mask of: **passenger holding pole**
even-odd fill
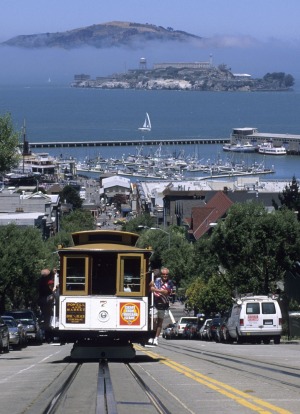
[[[155,323],[156,333],[154,339],[149,339],[148,345],[152,345],[157,346],[158,344],[158,339],[160,335],[165,314],[166,310],[168,306],[164,309],[160,309],[160,306],[158,306],[158,301],[160,296],[166,297],[164,298],[168,300],[173,288],[173,282],[169,278],[169,269],[164,266],[161,270],[161,276],[156,278],[156,279],[151,281],[149,285],[151,291],[154,295],[154,307],[153,316]]]

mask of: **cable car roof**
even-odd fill
[[[139,237],[139,234],[134,233],[115,230],[90,230],[86,231],[82,231],[78,232],[72,234],[73,241],[75,246],[79,245],[88,244],[99,244],[108,243],[122,245],[131,246],[135,246],[136,243]]]

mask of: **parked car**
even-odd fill
[[[221,324],[222,319],[221,317],[217,317],[212,319],[209,327],[207,333],[208,340],[218,342],[217,331]]]
[[[232,340],[240,343],[245,341],[252,342],[268,344],[270,340],[274,340],[274,344],[279,344],[280,342],[282,331],[282,314],[277,300],[267,296],[260,296],[248,295],[238,299],[231,309],[227,324],[229,334]]]
[[[200,314],[198,315],[197,316],[197,323],[195,332],[193,340],[194,339],[200,339],[200,330],[204,324],[206,319],[204,314]]]
[[[197,317],[181,317],[178,321],[176,325],[175,332],[175,336],[178,338],[182,337],[186,324],[191,322],[193,323],[197,323]]]
[[[202,340],[208,340],[208,335],[207,335],[209,327],[211,323],[212,319],[206,319],[204,323],[200,329],[199,334],[199,339]]]
[[[23,345],[22,343],[22,347],[27,347],[28,343],[28,340],[27,333],[26,329],[20,320],[16,319],[15,319],[19,329],[20,329]]]
[[[3,316],[1,317],[5,323],[8,327],[9,331],[9,342],[12,348],[21,349],[21,348],[26,346],[27,342],[26,330],[20,322],[15,320],[13,317],[9,316]]]
[[[3,315],[10,316],[11,316],[20,321],[23,325],[26,331],[26,334],[28,341],[32,341],[38,344],[42,343],[43,339],[43,334],[41,329],[37,318],[35,314],[32,310],[26,309],[24,310],[20,310],[6,311]]]
[[[0,316],[0,352],[9,352],[9,329],[7,325],[6,325],[4,321]]]
[[[182,338],[189,339],[195,339],[196,337],[196,333],[197,323],[195,322],[190,322],[188,323],[187,323],[184,329],[182,336]]]
[[[227,327],[228,320],[228,316],[224,316],[226,317],[223,317],[220,325],[217,329],[216,336],[217,334],[217,341],[223,343],[232,342],[228,332],[228,325]]]
[[[162,337],[166,339],[174,339],[175,337],[175,325],[174,323],[170,323],[164,328],[162,333]]]

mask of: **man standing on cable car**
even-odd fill
[[[150,291],[154,293],[154,316],[156,324],[156,333],[154,339],[150,338],[147,344],[157,346],[158,344],[158,339],[160,335],[165,314],[166,310],[164,309],[158,309],[155,303],[157,298],[161,295],[168,299],[172,291],[173,287],[173,282],[169,278],[169,269],[164,267],[161,270],[161,277],[157,277],[155,280],[150,282]]]

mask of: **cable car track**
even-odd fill
[[[145,392],[153,406],[154,406],[159,414],[171,414],[171,413],[165,406],[162,402],[152,391],[145,383],[137,372],[132,366],[132,365],[128,363],[124,364],[126,365],[129,371],[134,378],[138,383],[143,390]]]
[[[300,368],[268,362],[265,362],[251,358],[235,356],[211,351],[206,351],[179,345],[172,343],[172,351],[199,360],[225,368],[240,372],[250,373],[258,377],[284,385],[288,386],[294,389],[300,390],[300,380],[299,384],[274,378],[255,371],[256,373],[249,371],[249,368],[257,369],[277,374],[283,375],[289,378],[300,379]],[[160,348],[165,349],[169,349],[168,345],[165,346],[160,342]],[[235,367],[231,364],[237,364],[239,367]],[[210,358],[214,358],[214,360],[208,359]],[[220,362],[224,360],[224,363]]]
[[[62,386],[54,396],[46,408],[43,412],[43,414],[52,414],[56,413],[57,409],[63,398],[67,392],[78,373],[82,365],[81,363],[78,363],[74,368]]]
[[[105,360],[101,360],[98,367],[97,384],[96,407],[95,414],[118,414],[118,402],[115,397],[113,389],[111,375],[108,362]],[[53,396],[42,414],[53,414],[64,411],[64,402],[68,397],[68,393],[72,392],[71,388],[75,380],[79,375],[84,363],[82,362],[77,363],[65,380],[63,384]],[[123,363],[132,377],[142,391],[147,397],[150,405],[154,407],[156,412],[160,414],[171,414],[162,401],[155,395],[147,384],[143,380],[134,368],[130,363]],[[127,403],[128,406],[136,402],[132,401]]]
[[[210,412],[211,404],[222,405],[224,397],[229,405],[242,406],[254,411],[282,414],[297,412],[297,402],[299,402],[299,374],[300,368],[297,360],[292,367],[293,361],[298,352],[294,349],[286,356],[277,351],[278,347],[269,348],[245,359],[238,353],[228,347],[209,345],[207,350],[203,349],[200,342],[174,341],[170,348],[170,341],[161,340],[159,347],[150,349],[134,345],[137,351],[144,351],[131,361],[114,361],[104,358],[91,361],[91,359],[74,361],[68,356],[50,361],[43,358],[41,363],[45,366],[43,370],[36,364],[36,373],[41,374],[32,388],[33,392],[24,402],[25,408],[18,412],[37,414],[58,414],[76,412],[90,412],[108,414],[143,412],[166,414],[175,413],[194,413],[198,412],[198,402],[200,398],[203,412]],[[19,378],[23,382],[28,371],[22,367]],[[193,389],[191,395],[182,394],[182,389]],[[249,354],[251,348],[244,346],[245,354]],[[275,362],[261,362],[265,357]],[[277,356],[283,359],[283,363],[278,362]],[[262,411],[262,407],[269,410]],[[7,412],[13,412],[10,408]],[[50,376],[44,375],[49,372]]]

